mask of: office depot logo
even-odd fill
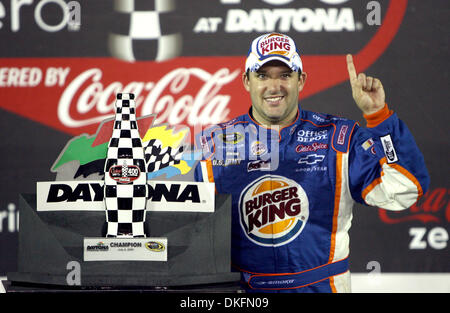
[[[271,175],[265,175],[251,183],[242,191],[239,201],[239,210],[241,227],[248,238],[255,243],[262,246],[281,246],[295,239],[302,231],[307,221],[309,214],[309,204],[307,196],[301,185],[294,181],[281,176]]]

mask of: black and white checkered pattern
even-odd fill
[[[104,192],[107,220],[107,237],[145,237],[144,225],[147,195],[147,177],[144,156],[144,150],[138,130],[135,111],[134,94],[118,94],[116,102],[116,114],[113,132],[109,143],[106,162],[105,163],[105,188]],[[115,166],[119,166],[118,178],[114,179],[110,173],[110,169]],[[140,174],[134,176],[129,174],[129,168]],[[132,178],[129,182],[125,181],[117,181],[117,179],[129,179]]]
[[[164,61],[179,56],[181,53],[182,37],[176,27],[177,24],[173,13],[175,10],[175,0],[115,0],[114,5],[116,23],[114,23],[112,31],[109,35],[109,49],[112,56],[128,61],[145,60],[149,60]]]
[[[151,139],[145,149],[145,159],[147,166],[147,172],[151,173],[172,165],[179,164],[181,159],[183,150],[183,145],[177,149],[173,149],[169,146],[165,147],[162,147],[162,142],[157,139]]]

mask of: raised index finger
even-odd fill
[[[347,67],[351,83],[352,82],[356,80],[357,80],[357,76],[355,67],[353,62],[353,58],[351,54],[347,54],[346,58],[347,62]]]

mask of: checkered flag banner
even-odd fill
[[[134,94],[122,94],[118,93],[115,105],[116,112],[113,131],[108,147],[107,156],[105,164],[105,184],[104,195],[106,211],[107,231],[106,237],[122,237],[126,238],[139,237],[145,237],[144,227],[146,204],[148,192],[147,185],[147,178],[143,147],[139,133],[135,110]]]
[[[159,170],[172,165],[179,164],[182,156],[183,150],[183,145],[177,149],[173,149],[170,146],[166,147],[162,147],[162,142],[157,139],[151,139],[145,149],[145,159],[148,173],[155,172]]]
[[[175,0],[114,0],[114,9],[116,16],[116,20],[109,35],[108,44],[111,55],[117,58],[131,62],[139,60],[147,60],[164,61],[181,55],[182,45],[182,33],[169,31],[174,25],[173,16],[176,7]]]

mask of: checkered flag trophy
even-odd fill
[[[105,164],[105,186],[104,193],[106,210],[107,232],[106,237],[122,237],[126,238],[141,237],[145,237],[144,225],[147,196],[148,195],[146,166],[143,147],[139,133],[138,128],[135,109],[134,94],[118,93],[115,105],[116,112],[113,132],[108,147],[107,156]]]
[[[140,60],[147,60],[164,61],[181,55],[182,45],[182,38],[181,33],[173,31],[178,24],[174,22],[175,0],[114,0],[115,22],[112,26],[112,31],[109,35],[108,43],[110,52],[112,56],[126,61],[132,62]]]

